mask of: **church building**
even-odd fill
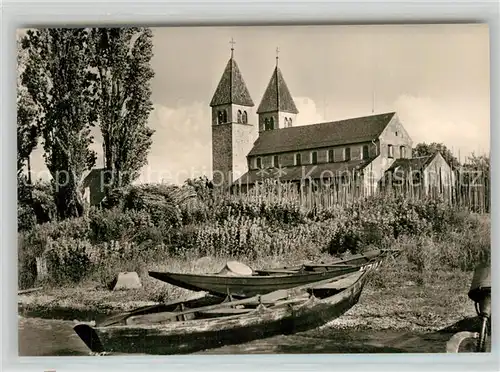
[[[211,102],[212,114],[212,157],[214,185],[228,188],[236,186],[243,190],[267,179],[274,179],[284,182],[300,183],[313,180],[317,181],[337,179],[355,173],[361,185],[368,190],[376,190],[380,181],[396,159],[411,159],[413,142],[395,112],[391,112],[328,122],[296,126],[298,111],[278,64],[278,56],[269,82],[257,110],[234,57],[231,47],[231,56],[226,66]]]

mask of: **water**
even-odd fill
[[[261,354],[278,353],[436,353],[445,352],[445,343],[452,335],[447,333],[437,333],[421,334],[398,331],[352,331],[340,330],[326,326],[321,328],[299,334],[286,336],[278,336],[263,340],[258,340],[240,345],[233,345],[201,352],[199,354],[250,354],[257,353]],[[19,356],[89,356],[89,350],[72,329],[75,323],[71,321],[19,317]]]

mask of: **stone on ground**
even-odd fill
[[[137,273],[138,272],[119,272],[116,278],[116,282],[113,287],[113,290],[121,290],[138,289],[142,287],[141,281]]]

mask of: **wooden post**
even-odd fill
[[[37,282],[43,281],[47,277],[48,273],[47,266],[47,262],[44,256],[42,255],[43,256],[36,257],[36,264],[37,278]]]

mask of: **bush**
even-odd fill
[[[306,218],[306,213],[295,203],[284,200],[276,201],[264,201],[256,199],[254,200],[247,200],[236,198],[229,198],[217,205],[214,214],[216,220],[222,221],[232,217],[262,218],[268,221],[283,224],[291,224],[304,223]]]
[[[92,249],[90,242],[82,239],[65,238],[61,238],[56,240],[49,239],[47,248],[43,255],[47,262],[48,280],[51,283],[76,283],[83,279],[92,269],[92,263],[90,253]]]
[[[17,210],[18,232],[32,230],[36,225],[37,221],[35,213],[33,208],[29,205],[22,205],[18,204]]]
[[[37,277],[37,271],[36,258],[32,251],[26,243],[25,240],[25,236],[22,234],[18,234],[18,285],[19,289],[25,289],[32,288],[35,284]]]

